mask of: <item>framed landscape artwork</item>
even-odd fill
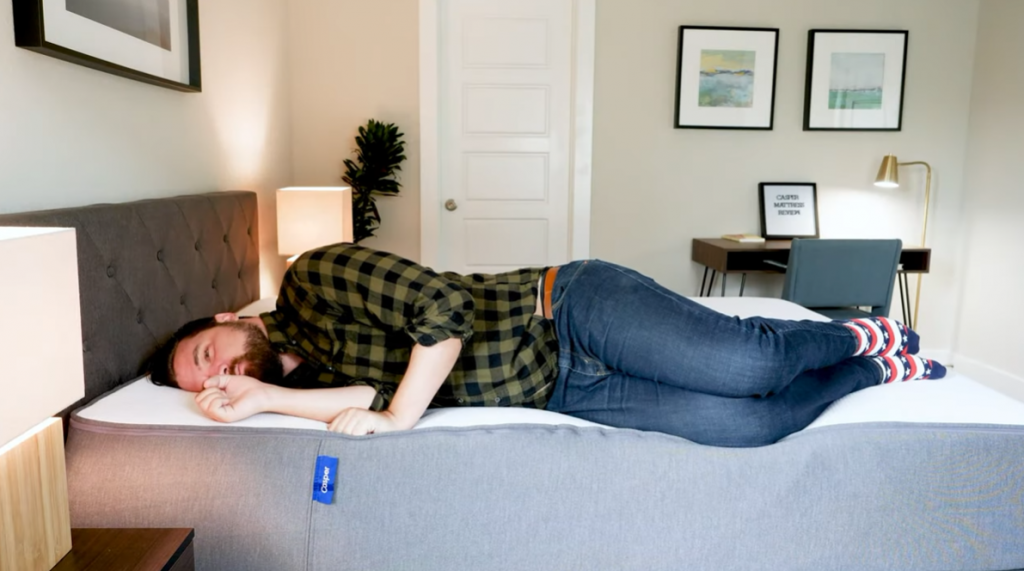
[[[16,45],[34,51],[112,74],[182,91],[201,91],[198,15],[198,0],[12,0]]]
[[[752,129],[769,130],[773,128],[773,118],[779,30],[775,28],[736,28],[693,26],[681,26],[679,32],[674,128],[733,129]]]
[[[908,31],[811,30],[809,34],[805,105],[804,130],[900,131],[901,127],[904,93],[908,36]]]

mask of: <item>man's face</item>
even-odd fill
[[[175,376],[180,388],[187,391],[196,392],[203,390],[203,383],[213,375],[244,375],[270,383],[279,383],[283,376],[281,359],[273,350],[267,338],[259,328],[253,324],[237,322],[226,322],[212,327],[181,341],[175,350],[172,363]]]

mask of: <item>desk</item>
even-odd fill
[[[705,266],[704,276],[702,282],[699,296],[710,296],[717,274],[722,274],[721,291],[724,297],[727,275],[733,273],[742,273],[740,291],[741,297],[745,286],[746,273],[784,273],[783,269],[769,262],[787,265],[791,244],[789,240],[768,241],[761,243],[741,243],[729,240],[705,238],[692,240],[692,260]],[[910,298],[907,274],[914,273],[921,274],[930,272],[931,248],[903,248],[900,258],[900,270],[898,276],[904,321],[908,326],[912,326],[910,319]],[[709,270],[711,274],[710,283],[708,279]]]

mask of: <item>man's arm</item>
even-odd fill
[[[462,349],[462,341],[458,338],[451,338],[431,346],[415,345],[412,350],[408,368],[387,410],[379,413],[364,409],[369,407],[351,408],[342,411],[329,425],[329,430],[355,435],[410,429],[416,424],[451,371]]]
[[[376,394],[375,388],[367,386],[359,386],[313,389],[291,389],[268,384],[250,377],[230,375],[214,376],[205,382],[203,391],[196,395],[196,402],[202,412],[212,419],[222,422],[234,422],[261,412],[272,412],[311,419],[329,423],[338,416],[339,411],[351,408],[368,409]]]

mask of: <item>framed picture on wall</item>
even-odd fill
[[[120,76],[182,91],[201,92],[198,14],[198,0],[13,0],[15,45],[63,60]]]
[[[681,26],[679,30],[675,116],[674,128],[731,129],[748,129],[769,130],[773,129],[773,118],[779,32],[778,28],[737,28],[694,26]]]
[[[759,183],[760,216],[761,220],[761,234],[765,239],[776,240],[799,238],[819,238],[817,199],[816,201],[816,183],[773,183]]]
[[[805,99],[804,130],[901,131],[909,31],[809,30]]]

